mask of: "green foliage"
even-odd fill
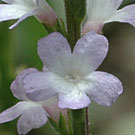
[[[72,135],[71,132],[70,133],[68,128],[70,128],[68,126],[70,125],[68,125],[66,120],[65,119],[65,118],[61,113],[59,119],[58,123],[53,120],[54,119],[48,118],[51,125],[55,130],[56,131],[61,135]]]
[[[64,116],[61,114],[60,113],[59,123],[58,123],[60,135],[70,135],[67,129],[66,122]]]
[[[53,128],[59,133],[59,128],[57,124],[54,120],[49,117],[48,118],[50,123]]]

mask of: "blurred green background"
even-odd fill
[[[108,72],[113,74],[120,78],[123,83],[124,89],[124,93],[118,98],[117,102],[110,107],[104,107],[100,106],[93,102],[92,103],[89,108],[90,114],[91,127],[91,131],[92,135],[135,135],[135,28],[127,24],[113,23],[109,23],[111,24],[106,24],[103,30],[104,31],[104,35],[108,38],[110,45],[108,56],[100,67],[99,70]],[[16,75],[26,68],[32,67],[36,68],[40,70],[42,69],[42,64],[37,54],[37,42],[39,39],[47,34],[43,27],[34,17],[31,17],[26,20],[22,22],[19,26],[12,30],[7,29],[9,26],[15,22],[13,21],[4,22],[0,23],[0,112],[10,107],[15,104],[18,100],[14,98],[10,90],[10,83],[14,80]],[[4,124],[0,124],[0,135],[17,135],[16,130],[16,124],[17,120]],[[52,128],[49,126],[48,122],[44,127],[32,131],[27,135],[55,135]],[[131,3],[135,3],[135,0],[124,0],[122,7]],[[59,6],[55,5],[55,8],[60,10]],[[53,6],[55,1],[49,3]],[[47,1],[53,1],[49,0]]]

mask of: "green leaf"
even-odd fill
[[[48,117],[48,119],[52,127],[59,133],[59,129],[57,123],[52,119]]]
[[[69,135],[69,132],[68,132],[65,120],[64,116],[61,114],[60,113],[59,124],[58,122],[60,135]]]

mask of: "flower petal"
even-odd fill
[[[117,10],[119,8],[123,1],[124,0],[109,0],[112,4],[113,3],[114,6]]]
[[[114,15],[115,15],[118,8],[122,2],[124,0],[99,0],[101,1],[97,0],[88,0],[88,4],[87,9],[88,19],[84,25],[82,31],[83,35],[84,34],[90,31],[96,31],[94,32],[101,33],[102,31],[102,29],[106,20],[107,20]]]
[[[53,8],[56,13],[57,17],[60,18],[66,23],[66,19],[65,10],[64,1],[62,0],[57,0],[59,1],[53,0],[49,0],[47,1],[52,8]],[[59,8],[60,7],[62,8]]]
[[[117,9],[115,6],[116,6],[116,2],[113,2],[117,0],[101,0],[103,1],[99,0],[101,1],[97,0],[89,0],[88,5],[88,20],[91,21],[97,22],[98,21],[99,23],[103,22],[106,18],[110,17],[110,15],[114,13]]]
[[[23,85],[23,82],[22,81],[25,76],[30,73],[36,72],[37,70],[33,68],[30,68],[25,70],[20,74],[18,75],[11,85],[11,90],[14,96],[19,99],[22,100],[28,100],[26,96],[26,90]]]
[[[127,6],[117,11],[117,13],[109,19],[104,22],[106,23],[111,22],[115,22],[113,21],[118,22],[128,23],[134,26],[135,28],[135,4],[133,4],[128,6]]]
[[[3,21],[14,19],[18,19],[24,15],[28,12],[30,11],[29,8],[26,7],[21,5],[13,4],[0,4],[0,22]]]
[[[19,118],[17,126],[18,130],[18,133],[21,134],[26,134],[31,130],[35,128],[39,128],[44,125],[47,121],[47,114],[43,108],[39,106],[35,107],[33,107],[24,112],[20,118]]]
[[[1,113],[0,114],[0,123],[3,123],[11,121],[18,117],[22,114],[22,108],[21,108],[24,104],[24,102],[20,102],[10,108],[6,110]]]
[[[42,69],[43,72],[48,72],[49,71],[47,67],[44,65]]]
[[[55,96],[51,98],[50,99],[45,101],[45,102],[42,103],[42,105],[46,111],[49,115],[49,117],[50,117],[54,120],[58,122],[60,114],[64,114],[62,115],[66,118],[68,118],[67,111],[67,109],[60,109],[58,106],[58,98],[59,97]],[[54,111],[55,109],[55,113]]]
[[[37,13],[35,14],[37,18],[39,21],[48,25],[53,26],[56,24],[57,20],[56,21],[57,18],[56,13],[54,11],[48,4],[45,0],[36,0],[37,8]]]
[[[109,5],[113,6],[114,9],[118,9],[119,8],[123,1],[124,0],[101,0],[103,1],[95,0],[87,0],[89,11],[89,12],[92,11],[96,10],[96,8],[97,8],[102,11],[101,8],[104,10],[106,7],[106,10],[108,5]]]
[[[25,102],[20,102],[18,103],[14,106],[6,110],[0,114],[0,123],[3,123],[8,122],[13,120],[21,115],[20,119],[19,117],[18,126],[18,133],[21,134],[25,134],[30,131],[30,130],[34,128],[38,128],[45,124],[47,120],[47,115],[48,115],[42,107],[41,105],[33,102],[27,101],[23,101]]]
[[[107,54],[108,50],[108,42],[106,38],[104,36],[96,34],[95,32],[90,32],[86,34],[77,42],[77,44],[75,46],[73,53],[73,54],[76,58],[77,56],[80,61],[80,65],[78,66],[82,71],[80,72],[84,72],[85,75],[89,74],[92,71],[96,70],[100,65],[103,61]]]
[[[25,76],[23,80],[23,82],[24,86],[27,91],[26,92],[27,97],[32,100],[37,101],[41,101],[46,100],[51,97],[56,95],[57,93],[57,91],[55,87],[52,82],[55,81],[55,75],[53,73],[49,72],[33,72],[35,73],[31,73]],[[54,79],[53,81],[51,80]]]
[[[37,9],[34,9],[32,10],[26,14],[21,17],[16,23],[9,27],[9,29],[13,29],[14,28],[20,23],[27,18],[35,14],[36,10]]]
[[[59,70],[61,69],[56,68],[56,63],[58,63],[59,59],[59,57],[65,57],[67,55],[71,55],[71,49],[68,43],[68,42],[65,37],[64,37],[59,33],[55,32],[51,34],[46,37],[39,40],[38,45],[38,53],[42,61],[48,69],[52,71]]]
[[[78,93],[74,91],[75,92],[67,93],[60,93],[59,96],[59,107],[63,109],[67,108],[72,109],[79,109],[83,108],[88,107],[88,106],[90,103],[91,102],[89,97],[84,93],[80,93],[78,90]]]
[[[88,89],[87,93],[90,97],[93,100],[99,104],[105,106],[109,106],[113,104],[121,93],[123,92],[123,87],[119,79],[116,77],[108,73],[102,72],[94,72],[88,76],[87,79],[91,82],[93,82],[93,87],[90,89]]]

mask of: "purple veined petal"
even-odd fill
[[[27,18],[34,15],[40,22],[53,26],[57,23],[56,22],[57,17],[54,11],[53,10],[48,4],[45,0],[12,0],[8,1],[8,0],[4,2],[6,2],[9,4],[0,4],[0,22],[3,21],[15,19],[19,19],[14,25],[10,27],[10,29],[14,28],[16,26],[22,21]]]
[[[23,82],[22,81],[25,76],[30,73],[36,72],[37,70],[33,68],[30,68],[23,71],[23,72],[18,75],[11,85],[11,87],[10,87],[12,92],[15,97],[21,100],[28,100],[28,98],[26,96],[26,90],[23,85]]]
[[[46,111],[44,110],[40,104],[28,101],[22,101],[24,102],[20,102],[8,109],[1,113],[0,114],[0,123],[3,123],[11,121],[20,116],[22,117],[19,118],[18,125],[18,133],[21,134],[25,134],[30,131],[30,130],[34,128],[38,128],[44,125],[47,121],[47,115],[48,115]]]
[[[49,98],[54,96],[57,95],[58,92],[53,83],[54,82],[58,80],[54,80],[58,78],[52,73],[50,72],[33,72],[35,73],[31,73],[25,76],[23,80],[23,84],[26,90],[26,94],[28,98],[34,101],[43,101],[49,99]]]
[[[61,59],[66,59],[70,54],[71,56],[71,49],[68,42],[65,37],[64,37],[59,33],[55,32],[51,34],[46,37],[39,40],[38,45],[38,53],[42,61],[50,71],[56,71],[57,73],[57,70],[62,70],[56,67],[59,65],[61,65],[58,67],[63,67],[63,63]]]
[[[109,19],[105,21],[105,23],[112,22],[117,22],[128,23],[134,26],[135,28],[135,4],[133,4],[128,6],[127,6],[117,11],[116,14]]]
[[[106,38],[104,36],[96,34],[95,32],[90,32],[86,34],[76,43],[73,53],[73,55],[79,59],[80,61],[80,65],[77,66],[80,68],[80,72],[83,72],[84,75],[86,75],[93,71],[97,69],[103,61],[107,54],[108,50],[108,42]]]
[[[15,19],[19,19],[20,18],[28,12],[29,12],[29,9],[28,8],[21,5],[13,4],[0,4],[0,22],[3,21]]]
[[[75,91],[74,92],[66,93],[60,93],[59,96],[59,107],[62,109],[68,108],[71,109],[79,109],[83,108],[88,107],[91,102],[89,97],[84,93],[82,93],[78,91],[79,92]]]
[[[3,123],[11,121],[15,119],[21,115],[22,113],[22,109],[19,108],[22,107],[24,104],[24,102],[20,102],[10,108],[6,110],[1,113],[0,114],[0,123]]]
[[[59,97],[55,96],[51,98],[42,103],[42,106],[49,115],[49,117],[50,117],[57,122],[58,122],[60,115],[61,114],[66,118],[64,119],[68,119],[67,109],[60,109],[58,106],[58,98]]]
[[[29,13],[28,13],[22,16],[16,23],[9,27],[9,29],[13,29],[14,28],[20,23],[24,20],[31,16],[32,16],[36,13],[36,9],[31,10]]]
[[[121,93],[122,95],[123,89],[123,88],[122,84],[118,78],[108,73],[102,72],[94,72],[88,76],[87,77],[88,80],[92,82],[93,82],[93,86],[92,88],[87,90],[87,94],[91,97],[90,98],[99,104],[105,106],[109,106],[113,104],[116,100]]]
[[[21,117],[19,119],[17,125],[17,129],[19,134],[26,134],[30,131],[35,128],[39,128],[43,126],[47,121],[48,120],[47,115],[47,114],[43,108],[39,106],[35,107],[33,107],[23,113]]]

